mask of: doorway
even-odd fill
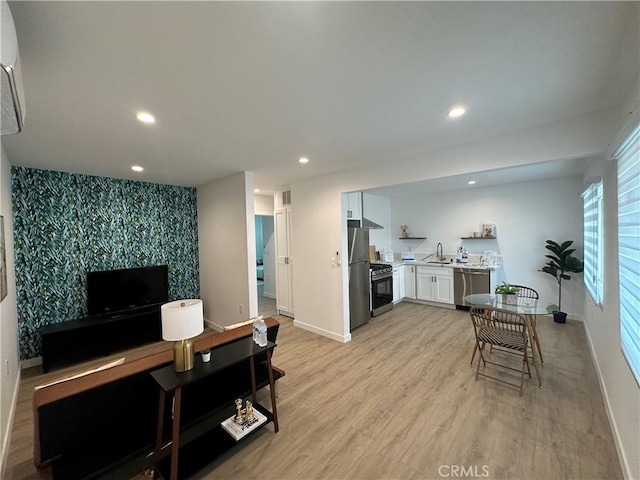
[[[258,296],[258,314],[267,317],[272,316],[276,314],[275,253],[274,222],[274,217],[269,215],[255,215],[256,261],[257,290]]]

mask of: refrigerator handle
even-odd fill
[[[349,263],[352,263],[353,261],[353,256],[355,247],[357,232],[357,230],[355,230],[352,238],[352,242],[350,252]]]

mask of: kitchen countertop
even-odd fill
[[[457,263],[453,262],[447,263],[430,263],[426,261],[415,260],[413,261],[408,260],[404,260],[401,262],[391,262],[394,266],[403,264],[408,265],[425,266],[432,267],[455,268],[468,268],[480,270],[495,270],[499,267],[479,264],[463,263]]]

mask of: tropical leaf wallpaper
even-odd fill
[[[167,264],[169,268],[169,299],[199,298],[198,246],[196,189],[20,167],[12,167],[12,193],[14,224],[15,260],[19,334],[21,360],[40,356],[40,341],[39,330],[41,326],[84,317],[87,313],[86,272],[105,270]]]

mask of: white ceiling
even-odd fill
[[[583,173],[591,159],[567,159],[507,168],[496,170],[490,170],[479,172],[394,185],[366,190],[367,194],[393,198],[417,196],[423,196],[427,194],[459,190],[470,190],[507,184],[546,180],[552,178],[574,176]],[[468,181],[476,181],[470,186]]]
[[[25,131],[1,139],[11,164],[182,185],[198,185],[241,171],[255,171],[256,186],[267,188],[286,184],[295,179],[393,159],[407,152],[423,151],[618,105],[638,69],[639,2],[41,2],[11,2],[22,57],[27,111]],[[444,113],[457,102],[468,106],[468,115],[452,121]],[[154,126],[140,124],[134,117],[137,110],[148,110],[158,118]],[[129,170],[132,163],[145,166],[145,173],[135,174]],[[304,167],[297,163],[297,158],[304,155],[312,161]]]

